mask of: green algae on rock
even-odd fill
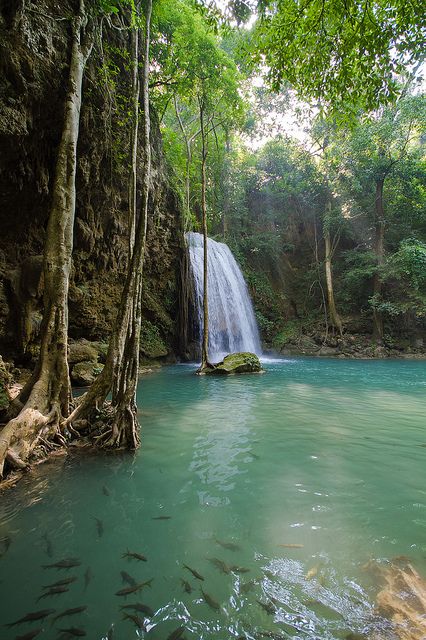
[[[216,364],[211,364],[204,367],[200,367],[196,373],[200,375],[230,375],[240,373],[260,373],[264,371],[257,355],[249,352],[238,352],[240,353],[229,354],[220,362]]]

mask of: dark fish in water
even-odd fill
[[[62,594],[69,591],[69,588],[66,586],[57,586],[51,588],[37,599],[37,602],[42,599],[50,596]]]
[[[77,580],[77,577],[73,576],[75,577],[71,577],[64,579],[58,581],[49,585],[44,586],[41,588],[46,589],[54,588],[56,587],[69,585]]]
[[[221,610],[220,609],[220,606],[218,602],[214,600],[211,595],[207,593],[201,588],[201,592],[205,601],[208,605],[211,608],[217,611]]]
[[[190,571],[194,577],[202,581],[204,581],[204,577],[195,570],[185,564],[183,564],[183,567]]]
[[[304,545],[303,544],[295,543],[287,543],[283,544],[278,544],[277,546],[282,548],[295,549],[300,549],[304,547]]]
[[[276,610],[276,608],[274,604],[270,602],[265,603],[259,600],[256,600],[265,612],[271,615],[275,614]]]
[[[68,609],[54,617],[52,621],[52,623],[60,618],[81,613],[87,610],[87,606],[81,606],[74,608]]]
[[[4,553],[6,553],[10,546],[12,541],[10,537],[6,535],[0,539],[0,543],[1,543],[4,549]]]
[[[7,624],[4,626],[10,627],[26,622],[31,622],[40,620],[45,618],[56,611],[53,609],[49,609],[45,610],[41,610],[36,612],[32,612],[27,614],[22,618],[12,623]]]
[[[167,520],[171,519],[171,516],[167,516],[161,515],[163,516],[152,517],[153,520]]]
[[[186,593],[188,593],[188,594],[192,592],[192,588],[189,582],[183,579],[181,579],[181,583]]]
[[[124,588],[118,591],[115,595],[120,596],[126,596],[135,593],[140,590],[145,586],[150,586],[153,579],[149,579],[151,580],[147,581]]]
[[[144,620],[135,614],[131,614],[126,612],[124,612],[123,619],[127,619],[132,621],[135,625],[137,627],[141,629],[145,629],[145,625]]]
[[[248,568],[243,567],[236,565],[232,565],[228,568],[230,568],[230,571],[241,574],[247,573],[251,570]]]
[[[42,536],[46,543],[46,552],[49,558],[50,556],[50,559],[53,555],[53,548],[51,540],[46,532],[43,536]]]
[[[221,560],[217,558],[207,558],[209,562],[210,562],[223,573],[228,575],[231,571],[231,567],[229,567],[226,563]]]
[[[113,623],[107,633],[107,640],[113,640],[114,634],[114,626]]]
[[[240,550],[240,548],[237,544],[230,542],[225,542],[215,538],[215,542],[222,547],[228,550],[235,551],[236,551]]]
[[[139,603],[124,605],[123,605],[119,608],[124,609],[131,609],[143,613],[147,616],[149,617],[153,617],[155,612],[148,606],[144,604],[139,602]]]
[[[73,627],[65,629],[60,629],[58,630],[62,632],[77,637],[82,637],[87,635],[85,630]]]
[[[130,552],[128,549],[122,556],[123,558],[136,559],[140,561],[145,561],[146,563],[147,559],[146,556],[143,555],[136,552]]]
[[[92,573],[90,567],[87,567],[87,568],[84,575],[84,582],[85,586],[84,589],[86,590],[88,585],[90,582],[92,578]]]
[[[81,565],[81,561],[79,559],[75,558],[68,558],[49,565],[42,565],[43,568],[68,569],[79,566]]]
[[[104,530],[104,526],[102,520],[101,520],[96,517],[94,517],[94,518],[96,522],[96,527],[98,535],[99,538],[103,536]]]
[[[126,572],[124,571],[119,572],[121,573],[122,581],[125,582],[131,586],[136,586],[137,583],[135,579]]]
[[[167,640],[179,640],[181,639],[185,630],[185,626],[180,626],[173,631],[167,636]]]
[[[103,485],[102,491],[105,496],[110,496],[110,492],[107,486],[105,485]]]
[[[21,636],[17,636],[16,635],[15,640],[33,640],[42,630],[43,632],[43,628],[38,628],[38,629],[31,631]]]
[[[240,592],[243,593],[247,593],[252,590],[255,586],[256,584],[256,580],[251,580],[245,583],[241,583],[240,588]]]

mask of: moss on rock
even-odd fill
[[[199,370],[197,373],[211,375],[230,375],[240,373],[258,373],[263,371],[260,361],[257,355],[249,352],[240,352],[227,355],[221,362]]]

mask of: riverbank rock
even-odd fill
[[[71,379],[73,383],[77,386],[83,386],[83,387],[91,385],[97,376],[103,369],[103,365],[98,363],[90,362],[79,362],[72,367],[71,374]]]
[[[7,408],[9,404],[10,400],[10,396],[8,388],[12,381],[12,377],[7,366],[0,355],[0,411]]]
[[[198,370],[197,373],[201,375],[230,375],[240,373],[259,373],[263,371],[260,361],[257,355],[249,352],[241,352],[228,355],[219,363]]]

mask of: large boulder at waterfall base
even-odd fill
[[[229,375],[243,373],[258,373],[263,371],[260,361],[257,355],[249,352],[239,352],[227,356],[220,362],[209,367],[205,367],[202,371],[200,369],[199,373],[210,375]]]
[[[79,362],[72,367],[71,374],[71,379],[72,383],[76,386],[83,386],[81,387],[89,386],[93,383],[98,374],[102,371],[104,365],[91,362]]]

